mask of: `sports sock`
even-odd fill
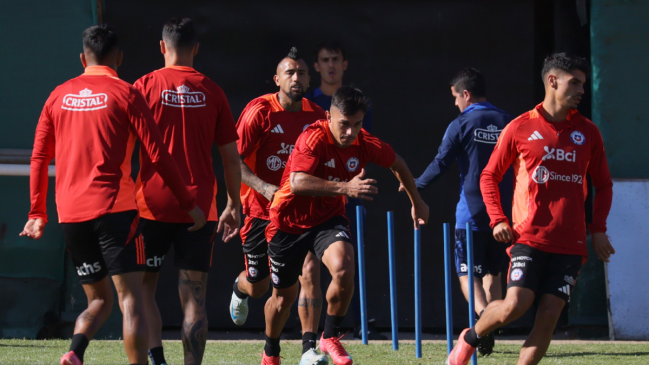
[[[79,359],[83,364],[84,354],[89,342],[88,338],[83,334],[79,333],[73,335],[71,345],[69,351],[73,351]]]
[[[327,314],[326,317],[323,338],[327,339],[330,338],[335,337],[339,334],[340,326],[345,316],[331,316]]]
[[[280,338],[274,339],[271,338],[266,335],[266,343],[264,349],[265,354],[268,356],[276,357],[280,355]]]
[[[153,348],[149,349],[149,356],[151,360],[152,365],[161,365],[166,364],[166,359],[165,361],[163,348],[164,347],[160,346]]]
[[[236,296],[240,299],[245,299],[250,295],[241,292],[238,287],[238,281],[235,281],[234,285],[233,286],[233,291]]]
[[[480,338],[475,331],[475,328],[472,328],[465,334],[464,338],[465,342],[466,342],[471,346],[475,348],[478,346],[479,342],[479,338]]]
[[[304,332],[302,336],[303,351],[302,352],[303,354],[310,350],[311,349],[315,349],[316,347],[316,339],[317,337],[316,333],[310,332]]]

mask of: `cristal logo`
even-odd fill
[[[74,94],[68,94],[63,97],[61,108],[66,110],[79,111],[89,111],[101,109],[107,107],[108,96],[105,93],[93,94],[92,90],[86,89],[81,90],[78,95]]]
[[[99,262],[95,262],[95,263],[91,265],[86,263],[83,263],[83,265],[79,267],[76,267],[77,272],[79,276],[84,276],[96,273],[100,271],[101,270],[101,266]]]
[[[549,148],[548,145],[544,147],[546,154],[542,159],[544,161],[554,159],[558,161],[562,161],[575,162],[576,160],[576,151],[570,152],[565,152],[564,150],[560,149]]]
[[[489,125],[484,129],[477,128],[474,132],[474,140],[477,142],[492,144],[496,144],[502,130],[499,130],[497,126],[493,125]]]
[[[176,91],[172,90],[164,90],[161,95],[162,100],[162,104],[174,107],[202,107],[206,106],[205,99],[206,101],[205,94],[201,92],[194,92],[190,90],[190,88],[185,85],[178,86]]]
[[[155,256],[146,260],[146,265],[149,267],[157,267],[162,266],[165,256],[164,255],[161,257]]]

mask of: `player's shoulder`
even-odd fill
[[[267,94],[256,98],[252,100],[248,103],[244,109],[248,111],[253,110],[260,112],[265,111],[272,111],[273,107],[271,102],[272,98],[275,94]]]
[[[298,139],[300,144],[304,145],[313,150],[314,149],[321,144],[328,143],[328,121],[324,119],[315,122],[306,127]]]
[[[313,101],[305,97],[302,99],[303,105],[303,111],[308,112],[313,112],[320,115],[325,115],[325,111],[317,104]]]

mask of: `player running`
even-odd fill
[[[474,249],[474,267],[472,271],[474,276],[475,310],[478,315],[484,310],[489,302],[502,298],[501,278],[500,273],[507,270],[509,258],[506,252],[506,244],[496,241],[492,235],[489,225],[489,219],[480,189],[480,174],[487,164],[500,133],[513,117],[486,101],[486,84],[484,76],[475,68],[466,68],[458,73],[451,82],[451,91],[455,99],[455,104],[460,110],[461,114],[448,126],[437,154],[435,158],[420,177],[415,180],[418,188],[423,189],[441,177],[456,159],[460,169],[460,199],[456,208],[455,243],[455,263],[463,294],[468,302],[469,294],[466,246],[466,223],[470,221],[473,225]],[[510,168],[499,185],[501,200],[506,217],[511,217],[512,185],[513,176]],[[494,343],[493,332],[482,337],[478,349],[482,355],[492,354]]]
[[[230,108],[223,90],[207,77],[193,69],[193,59],[199,48],[193,23],[189,18],[173,18],[164,25],[160,45],[166,66],[139,79],[134,86],[142,92],[153,114],[166,146],[181,171],[184,182],[203,211],[209,212],[206,225],[198,231],[188,233],[189,221],[174,199],[171,192],[145,153],[141,154],[141,165],[136,194],[142,222],[142,233],[146,254],[146,272],[144,278],[145,299],[149,332],[149,355],[153,364],[166,364],[161,339],[162,321],[155,299],[156,288],[160,270],[166,255],[173,243],[175,264],[179,269],[179,291],[184,317],[181,334],[184,350],[185,364],[200,364],[204,354],[208,328],[208,322],[205,304],[208,274],[212,261],[215,233],[223,231],[223,241],[227,242],[238,233],[240,222],[240,200],[239,195],[241,176],[236,141],[238,137]],[[212,166],[211,150],[213,143],[217,145],[222,158],[229,201],[219,220],[216,205],[217,185]]]
[[[593,246],[600,259],[608,263],[610,255],[615,253],[606,233],[606,221],[612,202],[612,184],[601,135],[597,127],[576,110],[583,94],[589,66],[585,59],[559,52],[545,59],[542,74],[546,94],[543,102],[510,123],[502,133],[487,166],[481,175],[481,188],[495,237],[500,242],[516,242],[508,249],[511,259],[506,298],[490,303],[474,328],[464,330],[459,337],[458,343],[448,358],[448,365],[467,364],[477,345],[480,337],[521,317],[540,295],[540,299],[534,326],[520,353],[518,364],[536,364],[541,361],[550,343],[558,318],[575,285],[579,270],[587,255],[585,213],[584,205],[587,192],[586,174],[590,174],[595,191],[593,221],[590,227]],[[505,172],[513,163],[515,175],[513,218],[513,231],[501,207],[498,186]]]
[[[205,223],[205,216],[184,184],[177,167],[165,147],[150,110],[140,92],[117,77],[116,71],[122,60],[116,33],[106,25],[95,25],[83,31],[83,52],[80,59],[86,71],[82,75],[66,82],[55,89],[47,100],[37,126],[31,165],[31,209],[28,222],[20,235],[35,239],[41,238],[47,220],[46,203],[49,162],[56,157],[56,203],[65,242],[88,300],[88,307],[77,319],[70,349],[60,360],[61,365],[78,365],[83,363],[84,353],[89,341],[111,313],[114,300],[108,274],[113,278],[123,316],[123,334],[125,351],[131,364],[147,364],[148,337],[142,283],[145,267],[144,245],[139,232],[139,222],[130,163],[137,137],[141,142],[143,150],[171,190],[180,214],[187,211],[195,223],[186,225],[190,231],[200,230]]]
[[[403,159],[397,155],[388,144],[362,130],[363,115],[367,110],[367,102],[360,90],[349,87],[341,87],[334,93],[330,112],[326,112],[327,120],[321,120],[308,127],[298,138],[295,148],[288,161],[282,178],[281,187],[272,203],[270,214],[271,222],[267,228],[268,252],[271,264],[273,291],[265,306],[266,330],[266,342],[261,365],[280,364],[280,334],[289,315],[291,305],[298,296],[298,277],[302,270],[302,262],[308,253],[315,254],[325,265],[333,277],[326,294],[328,305],[324,331],[319,346],[321,351],[331,356],[335,365],[350,365],[353,361],[336,337],[354,291],[354,252],[351,242],[348,221],[345,217],[345,197],[373,200],[367,194],[377,194],[376,180],[364,179],[364,166],[371,162],[390,169],[404,185],[412,203],[412,217],[416,228],[427,222],[429,213],[428,207],[420,197],[413,178]]]
[[[312,123],[326,117],[325,112],[313,102],[303,98],[309,83],[308,66],[293,47],[290,52],[278,65],[274,79],[281,91],[257,98],[250,102],[243,111],[237,125],[240,138],[238,142],[238,151],[241,156],[242,181],[241,198],[246,217],[241,233],[244,255],[245,269],[234,282],[230,311],[232,319],[236,325],[244,325],[248,314],[248,297],[259,298],[268,291],[270,280],[270,269],[267,255],[268,245],[265,234],[265,230],[269,223],[269,206],[278,188],[288,159],[301,132]],[[308,292],[314,294],[303,297],[299,312],[302,325],[303,351],[301,365],[327,364],[327,357],[316,352],[316,339],[322,303],[322,294],[320,288],[320,262],[313,254],[306,258],[301,258],[300,267],[304,266],[302,273],[302,283],[310,288]]]

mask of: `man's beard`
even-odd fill
[[[304,96],[304,91],[300,91],[294,92],[292,90],[288,92],[284,92],[286,96],[290,98],[293,102],[297,102],[302,100]]]

